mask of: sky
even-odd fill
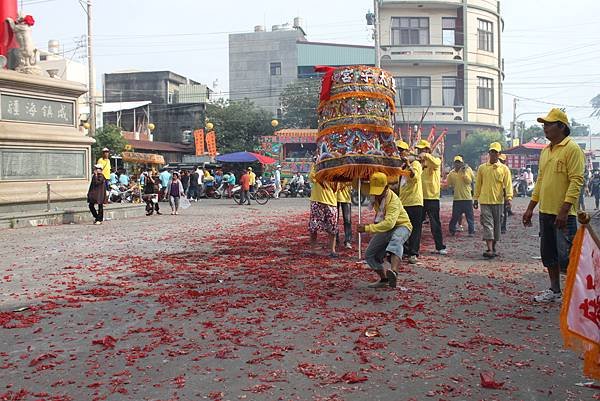
[[[226,92],[228,84],[228,33],[252,32],[254,25],[270,26],[292,21],[297,16],[302,18],[310,41],[358,44],[372,44],[371,34],[365,23],[365,14],[374,4],[369,0],[305,0],[296,2],[277,0],[222,0],[218,1],[196,0],[93,0],[93,25],[95,64],[99,89],[102,74],[128,69],[147,70],[170,70],[211,86],[216,79],[222,91]],[[512,119],[513,97],[518,96],[517,110],[518,120],[531,126],[538,114],[544,114],[552,107],[565,107],[568,114],[579,122],[591,125],[594,132],[600,132],[600,120],[591,116],[590,99],[600,93],[600,24],[596,19],[600,12],[600,0],[572,0],[567,2],[556,0],[502,0],[501,5],[505,26],[502,36],[502,50],[505,61],[504,104],[503,123],[507,129]],[[22,11],[35,17],[34,39],[39,49],[46,49],[48,39],[59,39],[67,57],[86,63],[82,38],[86,33],[86,13],[78,0],[19,0]]]

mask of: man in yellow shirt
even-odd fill
[[[110,179],[111,169],[111,164],[109,156],[110,152],[110,150],[106,147],[102,149],[102,155],[97,161],[96,165],[100,165],[102,168],[102,173],[105,178],[105,180],[109,180]]]
[[[366,262],[379,276],[379,280],[369,285],[370,288],[379,288],[389,286],[395,289],[397,282],[397,274],[403,254],[404,246],[410,235],[412,228],[410,220],[397,195],[389,188],[386,175],[382,173],[375,173],[370,177],[369,194],[374,197],[374,207],[376,214],[374,224],[358,226],[358,233],[366,232],[374,234],[371,239],[365,253]],[[391,269],[387,269],[383,263],[387,253],[391,253]]]
[[[447,179],[448,186],[453,188],[454,192],[452,212],[452,216],[449,225],[449,232],[454,236],[456,232],[456,226],[464,213],[466,218],[468,227],[468,236],[471,237],[475,234],[472,191],[471,187],[474,180],[474,175],[472,169],[465,163],[461,155],[454,156],[454,169],[448,174]]]
[[[332,187],[327,182],[322,185],[315,180],[315,171],[313,166],[310,173],[309,178],[312,183],[312,187],[310,201],[310,215],[308,227],[310,236],[311,247],[315,250],[317,243],[317,235],[319,231],[323,231],[327,233],[328,237],[331,257],[337,257],[336,250],[336,234],[338,230],[336,210],[337,206],[337,197]]]
[[[429,216],[430,227],[434,240],[437,254],[447,255],[447,250],[444,244],[440,218],[440,197],[441,175],[441,159],[431,154],[431,146],[427,140],[420,140],[416,145],[420,161],[423,169],[422,176],[422,186],[424,203],[423,204],[423,214]]]
[[[341,209],[343,219],[344,231],[344,247],[347,249],[352,249],[352,233],[351,210],[351,198],[352,184],[348,183],[339,184],[336,192],[337,204],[337,211],[338,217]],[[336,242],[339,243],[339,241],[336,237]],[[336,236],[337,238],[337,231]]]
[[[249,172],[250,182],[250,192],[254,192],[254,189],[256,185],[256,175],[253,171],[252,167],[248,167],[247,170]],[[208,175],[210,176],[210,172]]]
[[[403,164],[402,168],[409,171],[410,175],[401,177],[399,184],[399,197],[401,202],[409,217],[412,227],[411,235],[405,245],[405,249],[409,263],[416,264],[419,256],[422,226],[423,220],[423,200],[422,175],[422,167],[420,162],[411,156],[408,143],[399,140],[396,143],[398,150],[403,160]]]
[[[560,270],[566,271],[568,265],[571,244],[577,229],[576,217],[579,195],[582,188],[585,163],[585,157],[580,147],[569,137],[570,133],[569,120],[564,111],[554,108],[544,117],[538,118],[537,122],[543,123],[544,134],[551,144],[542,150],[539,161],[539,171],[529,206],[523,216],[523,224],[530,227],[534,208],[539,202],[540,246],[542,262],[548,271],[550,282],[550,288],[533,297],[535,302],[551,302],[561,299],[560,278]]]
[[[509,170],[499,162],[499,157],[501,150],[501,144],[497,142],[490,144],[488,153],[489,161],[479,166],[477,173],[473,208],[478,209],[481,203],[480,221],[483,233],[483,238],[487,245],[487,249],[482,255],[487,258],[493,258],[497,256],[496,249],[496,244],[500,240],[501,230],[501,218],[504,206],[510,204],[513,195],[511,174]]]

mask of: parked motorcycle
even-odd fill
[[[531,197],[534,187],[534,183],[527,183],[527,181],[518,177],[515,177],[513,183],[513,192],[514,196],[519,197]]]
[[[310,197],[311,193],[311,188],[309,182],[304,182],[306,183],[302,186],[286,184],[282,190],[279,196],[288,197]]]

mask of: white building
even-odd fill
[[[396,78],[398,94],[396,122],[417,124],[430,106],[423,119],[424,132],[428,132],[430,127],[435,125],[439,131],[448,128],[447,145],[458,143],[467,135],[477,130],[501,130],[503,65],[501,54],[501,33],[504,25],[500,13],[500,2],[495,0],[411,0],[405,1],[381,0],[379,8],[381,59],[382,68],[392,72]]]

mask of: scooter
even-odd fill
[[[522,178],[515,177],[513,184],[513,191],[514,195],[520,197],[524,196],[527,197],[531,197],[534,187],[534,183],[527,183],[526,180],[520,179]]]

